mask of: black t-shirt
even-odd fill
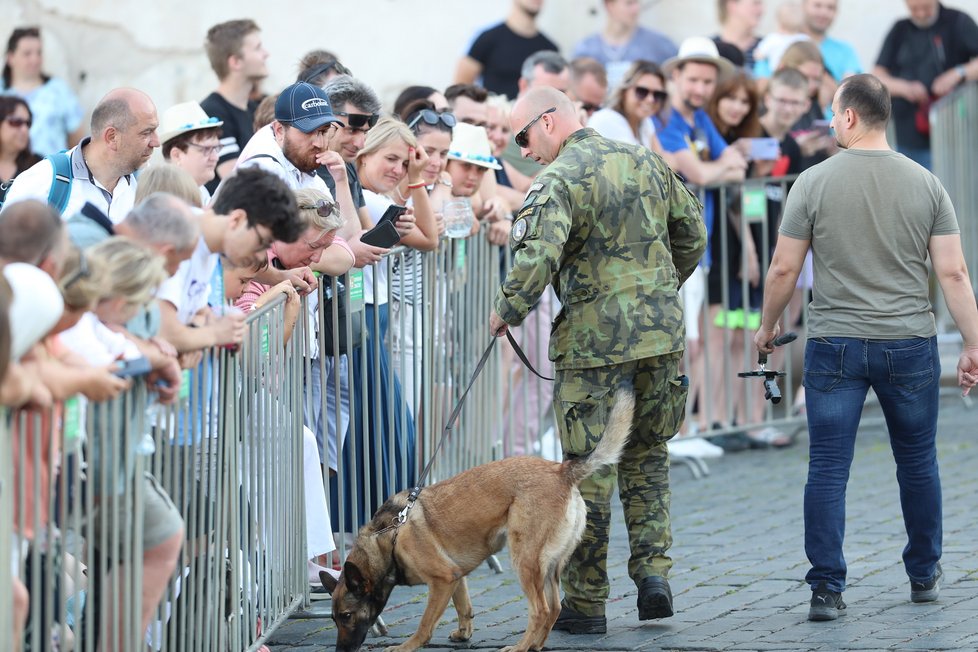
[[[521,68],[526,58],[535,53],[544,50],[558,51],[558,46],[552,41],[541,33],[529,38],[521,36],[512,31],[504,22],[478,35],[467,54],[482,65],[482,85],[491,92],[505,95],[510,98],[516,98],[518,91],[518,80],[521,75]]]
[[[734,44],[724,41],[720,35],[716,35],[712,39],[717,46],[718,54],[732,63],[737,67],[743,68],[752,74],[755,62],[755,51],[760,40],[755,38],[748,50],[744,51]]]
[[[242,150],[254,133],[253,127],[254,115],[257,104],[249,101],[248,110],[243,110],[233,105],[217,92],[213,92],[199,104],[208,116],[217,118],[223,122],[220,143],[222,147],[219,157],[218,165],[237,158]],[[220,178],[217,174],[214,179],[205,186],[212,195],[220,182]]]
[[[978,26],[972,18],[963,12],[939,5],[938,18],[932,26],[923,29],[916,26],[908,19],[898,21],[885,38],[877,63],[893,76],[903,79],[919,81],[929,88],[936,77],[947,70],[966,63],[978,56]],[[921,133],[916,129],[915,118],[918,106],[902,98],[894,97],[892,103],[892,116],[895,123],[898,145],[905,148],[923,149],[929,147],[929,136]]]
[[[346,166],[348,182],[353,200],[357,209],[361,208],[365,205],[365,201],[363,193],[362,185],[359,181],[357,170],[354,164],[347,162]],[[320,166],[315,172],[323,179],[334,199],[336,198],[335,181],[324,166]]]

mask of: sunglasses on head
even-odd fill
[[[556,111],[556,107],[552,107],[539,114],[528,123],[514,136],[514,140],[519,147],[524,148],[528,147],[528,130],[546,114],[554,113]]]
[[[455,127],[457,123],[454,114],[447,112],[441,113],[428,109],[422,109],[409,121],[407,125],[409,129],[413,129],[419,122],[423,121],[427,124],[432,125],[436,125],[440,122],[449,128]]]
[[[334,69],[340,75],[352,75],[351,71],[336,60],[332,60],[315,67],[308,72],[300,81],[307,83],[311,83],[319,77]]]
[[[302,205],[298,207],[301,210],[315,210],[320,217],[328,217],[338,212],[338,208],[335,203],[326,199],[320,199],[313,205]]]
[[[654,90],[641,86],[634,86],[633,89],[635,96],[638,101],[643,101],[651,95],[654,102],[662,104],[661,103],[665,102],[669,95],[664,91],[658,90]]]
[[[32,126],[32,120],[29,118],[14,117],[13,116],[5,118],[5,120],[11,127],[18,128],[25,126],[29,128]]]
[[[365,114],[341,112],[334,112],[335,116],[340,116],[346,119],[347,127],[355,129],[371,128],[375,126],[378,121],[380,116],[377,114]]]

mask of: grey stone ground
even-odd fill
[[[846,555],[849,566],[848,615],[832,623],[809,623],[806,618],[810,592],[802,581],[808,565],[803,552],[802,498],[807,466],[807,435],[803,432],[794,448],[731,454],[710,463],[711,475],[695,481],[685,467],[673,466],[674,569],[671,578],[677,612],[673,618],[652,623],[639,623],[635,607],[636,588],[627,575],[627,544],[619,510],[614,527],[609,569],[612,579],[607,636],[574,636],[554,631],[548,639],[547,650],[978,650],[978,559],[975,542],[978,529],[975,470],[978,463],[976,410],[968,410],[959,397],[949,394],[943,398],[939,444],[944,494],[944,555],[945,585],[938,603],[916,605],[909,603],[909,587],[900,558],[905,539],[891,454],[877,404],[867,404],[849,486]],[[495,649],[516,642],[526,625],[526,604],[504,552],[500,557],[506,572],[498,576],[483,565],[468,578],[475,610],[475,633],[468,645],[452,645],[447,639],[454,626],[454,613],[450,606],[429,648]],[[336,639],[326,599],[285,623],[269,637],[271,650],[331,650]],[[391,631],[388,637],[368,638],[364,649],[376,650],[405,641],[419,621],[426,595],[424,588],[397,587],[383,615]]]

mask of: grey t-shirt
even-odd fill
[[[788,196],[780,232],[784,236],[811,241],[814,269],[814,288],[809,310],[808,336],[895,339],[934,336],[936,328],[928,293],[928,248],[930,237],[960,233],[953,206],[940,181],[931,173],[901,154],[890,151],[847,150],[804,172],[794,184]]]

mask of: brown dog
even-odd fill
[[[336,652],[352,652],[359,649],[396,585],[428,584],[429,599],[416,633],[402,644],[387,651],[410,652],[426,645],[451,598],[458,614],[459,628],[449,636],[452,641],[465,641],[471,638],[473,614],[465,577],[509,540],[512,560],[529,604],[529,623],[520,643],[503,649],[508,652],[541,650],[560,612],[559,579],[562,568],[579,541],[585,527],[586,507],[577,487],[581,481],[605,465],[616,464],[628,439],[634,410],[633,390],[620,388],[601,441],[588,456],[557,463],[533,457],[512,457],[476,467],[424,489],[401,527],[390,528],[407,503],[408,492],[401,492],[388,500],[361,530],[337,581],[322,573],[323,582],[332,593],[332,615],[338,630]]]

